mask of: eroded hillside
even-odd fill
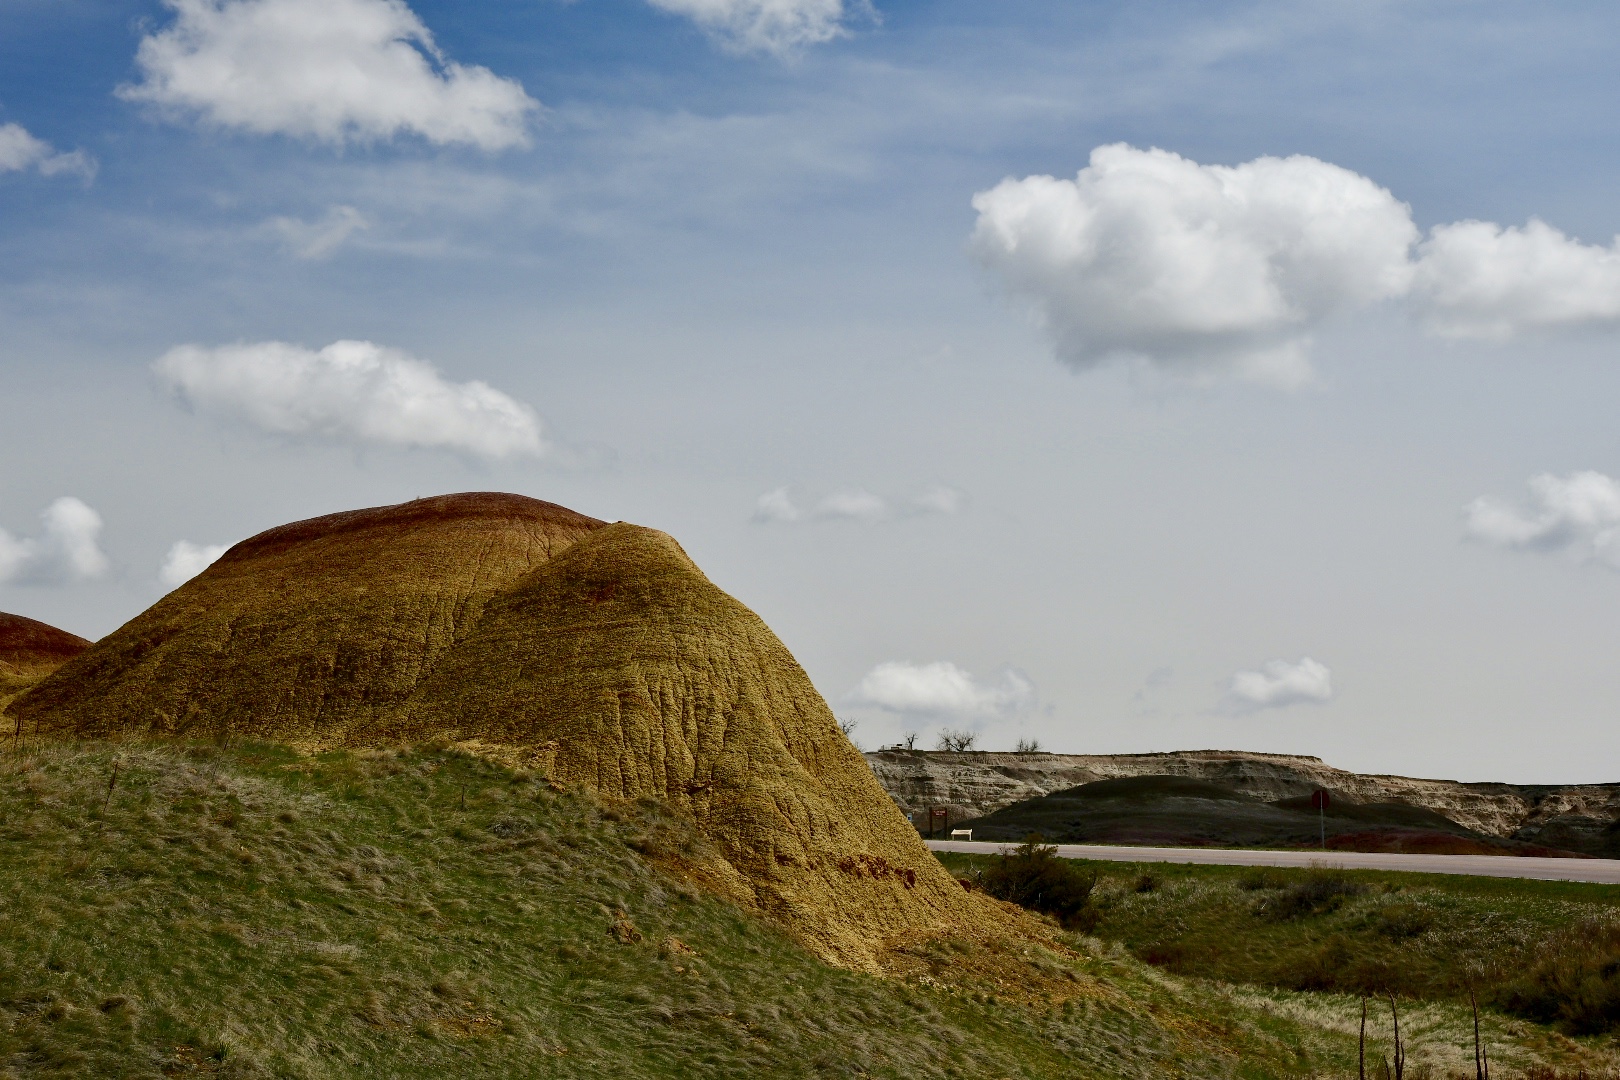
[[[775,919],[821,956],[848,966],[875,968],[883,951],[969,925],[1019,932],[1019,918],[954,883],[894,808],[793,656],[753,612],[714,586],[669,535],[625,523],[608,524],[551,504],[514,495],[475,492],[339,514],[276,528],[236,545],[212,566],[16,700],[10,708],[26,740],[172,737],[270,740],[311,751],[457,743],[615,799],[655,798],[691,817],[714,847],[705,878],[713,889]]]

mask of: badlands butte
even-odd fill
[[[945,933],[1026,926],[1012,909],[960,887],[934,858],[879,784],[795,659],[756,615],[708,581],[672,537],[651,529],[596,520],[552,504],[514,495],[482,493],[446,496],[300,521],[251,537],[123,627],[69,659],[10,703],[6,713],[22,743],[171,737],[284,743],[309,751],[450,743],[612,800],[657,799],[693,821],[717,855],[684,869],[707,886],[780,923],[822,958],[848,967],[875,968],[887,949]]]

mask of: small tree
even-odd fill
[[[1043,749],[1038,739],[1026,739],[1020,738],[1015,746],[1015,753],[1025,754],[1026,753],[1041,753]]]
[[[914,750],[918,737],[918,733],[914,731],[910,732],[906,732],[904,736],[903,743],[906,750]]]
[[[837,718],[837,722],[840,730],[857,750],[863,749],[859,743],[854,740],[853,733],[859,726],[859,721],[841,718]]]
[[[938,750],[950,752],[967,752],[972,750],[976,741],[976,735],[972,732],[964,730],[947,728],[941,732],[936,745]]]
[[[1039,834],[1032,834],[1010,854],[1003,853],[980,877],[979,882],[985,893],[1029,909],[1052,915],[1065,927],[1089,929],[1088,922],[1094,922],[1095,916],[1088,917],[1090,897],[1097,881],[1096,873],[1085,874],[1071,861],[1057,857],[1057,847],[1042,844]]]

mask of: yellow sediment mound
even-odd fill
[[[180,587],[11,706],[26,728],[96,738],[135,734],[207,736],[222,732],[294,743],[356,746],[388,742],[407,699],[435,662],[472,628],[489,599],[603,523],[558,506],[514,495],[474,494],[423,499],[395,506],[330,515],[275,528],[236,545],[203,573]]]
[[[0,710],[11,699],[87,649],[91,643],[87,640],[32,619],[0,612]]]
[[[609,525],[515,495],[453,496],[298,523],[253,538],[12,705],[28,733],[105,737],[153,733],[231,734],[321,746],[366,746],[440,739],[483,744],[612,799],[656,797],[689,813],[723,858],[719,884],[790,928],[824,958],[869,968],[885,950],[915,938],[1007,922],[1000,907],[952,882],[894,806],[793,657],[757,616],[709,582],[671,537],[626,523]]]

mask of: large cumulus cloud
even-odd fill
[[[1442,336],[1504,338],[1521,332],[1620,320],[1620,252],[1582,244],[1535,220],[1520,230],[1473,221],[1435,227],[1425,240],[1405,204],[1366,176],[1308,156],[1264,157],[1235,166],[1205,165],[1166,151],[1115,144],[1097,148],[1074,180],[1042,176],[1007,179],[972,199],[978,215],[970,249],[1032,313],[1062,359],[1080,369],[1125,358],[1194,376],[1228,373],[1289,385],[1308,379],[1312,334],[1332,317],[1393,299],[1402,301],[1425,329]]]

